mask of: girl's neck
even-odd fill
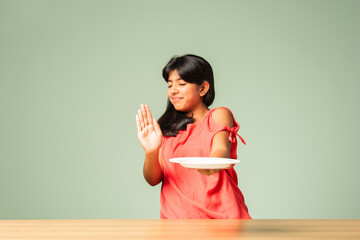
[[[194,123],[196,123],[200,121],[209,111],[209,109],[205,106],[203,104],[203,106],[193,110],[193,111],[187,113],[186,115],[188,116],[192,116],[194,120]]]

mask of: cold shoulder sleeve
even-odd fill
[[[236,124],[237,125],[231,128],[227,126],[224,126],[224,129],[230,132],[228,140],[234,143],[235,141],[236,143],[236,135],[239,136],[240,140],[244,143],[245,146],[246,144],[246,143],[242,137],[238,134],[239,126],[239,125],[237,122]],[[233,122],[235,123],[235,121]]]
[[[233,118],[233,127],[231,128],[225,125],[215,122],[215,120],[211,117],[213,124],[217,125],[216,126],[216,132],[224,131],[225,130],[229,132],[230,133],[228,138],[230,142],[234,143],[235,141],[236,143],[236,135],[239,136],[240,139],[245,146],[246,144],[245,140],[238,134],[238,133],[240,126],[237,121],[236,121],[232,112],[229,108],[225,107],[222,107],[229,110]],[[215,110],[214,108],[213,110]]]

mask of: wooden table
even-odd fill
[[[190,239],[360,239],[360,220],[296,220],[292,219],[284,220],[273,219],[231,220],[217,219],[195,220],[162,220],[158,219],[154,220],[116,220],[110,219],[108,220],[0,220],[0,239],[68,239],[72,239],[76,240],[81,239],[87,240],[96,239]]]

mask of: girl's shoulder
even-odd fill
[[[215,122],[229,127],[232,128],[234,123],[234,117],[232,112],[229,108],[222,106],[223,107],[219,107],[212,109],[211,110],[211,116]]]

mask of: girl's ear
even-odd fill
[[[203,96],[208,92],[209,88],[210,87],[208,82],[206,81],[204,81],[200,86],[200,96]]]

